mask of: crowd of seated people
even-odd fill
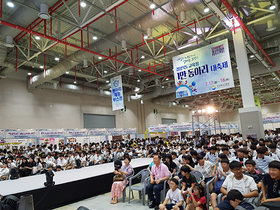
[[[12,169],[17,171],[17,177],[12,177],[15,178],[35,175],[44,173],[49,165],[52,165],[55,171],[74,170],[78,168],[87,167],[110,162],[118,159],[123,160],[127,154],[132,158],[151,157],[158,157],[157,162],[152,162],[149,167],[153,183],[147,189],[151,203],[150,207],[159,207],[159,199],[154,195],[158,194],[156,188],[162,189],[161,183],[165,180],[173,178],[183,180],[184,189],[181,193],[189,209],[195,209],[200,206],[205,207],[205,203],[201,203],[197,206],[196,196],[203,196],[199,193],[201,186],[205,189],[206,183],[214,178],[214,182],[210,187],[212,208],[218,208],[217,199],[219,192],[224,194],[223,201],[231,190],[237,190],[242,193],[245,200],[251,197],[258,197],[261,191],[268,193],[263,198],[262,202],[275,202],[275,197],[277,193],[272,194],[267,190],[270,188],[280,188],[280,181],[275,182],[277,175],[273,175],[272,171],[278,169],[277,166],[280,156],[280,151],[278,143],[280,139],[278,134],[269,135],[267,134],[265,139],[255,139],[251,138],[245,139],[239,134],[203,136],[190,138],[182,138],[178,137],[142,139],[123,140],[86,144],[82,145],[78,143],[77,144],[41,145],[16,148],[8,147],[4,149],[0,149],[0,178],[3,180],[8,179]],[[205,177],[201,185],[195,187],[196,183],[190,173],[192,171],[198,171]],[[118,202],[113,197],[113,203]],[[159,176],[158,169],[162,171]],[[176,181],[173,185],[177,185]]]

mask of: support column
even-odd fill
[[[249,66],[247,55],[243,30],[239,29],[232,33],[233,37],[235,52],[238,70],[239,79],[243,104],[243,108],[239,109],[239,114],[242,134],[244,139],[249,136],[257,136],[257,139],[264,138],[264,129],[263,125],[261,109],[259,107],[255,106],[254,97]]]

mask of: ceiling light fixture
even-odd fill
[[[78,82],[74,81],[74,85],[75,84]]]
[[[98,57],[100,61],[102,58],[101,56]]]
[[[141,59],[145,59],[145,56],[143,55],[142,54]]]
[[[109,82],[109,80],[106,80],[107,85]]]
[[[170,78],[166,78],[166,81],[170,80],[168,79]]]
[[[146,35],[145,34],[144,39],[148,39],[148,36]]]
[[[84,8],[85,7],[87,6],[86,2],[83,0],[80,2],[80,6]]]
[[[204,13],[207,13],[211,10],[207,7],[204,8]]]
[[[10,48],[14,47],[13,39],[12,36],[6,36],[6,43],[4,44],[5,46]]]
[[[250,58],[254,58],[255,56],[254,55],[250,55]]]
[[[61,59],[59,57],[55,57],[55,61],[59,61]]]
[[[48,9],[49,11],[48,5],[44,4],[40,4],[40,13],[37,15],[42,19],[49,19],[50,17],[49,12],[48,14]]]
[[[97,36],[93,36],[93,40],[97,40],[98,39]]]
[[[155,9],[156,7],[157,6],[153,3],[151,4],[150,5],[150,9]]]
[[[35,36],[36,41],[37,40],[40,40],[41,39],[40,36]]]
[[[198,37],[199,36],[195,35],[194,34],[193,39],[197,39]]]
[[[13,2],[12,1],[8,1],[7,4],[8,7],[13,8],[15,6]]]
[[[69,74],[69,71],[64,72],[67,74]]]
[[[105,69],[104,72],[104,74],[107,74],[108,73]]]
[[[29,77],[31,75],[33,74],[30,72],[28,72]]]
[[[43,69],[45,67],[41,65],[40,68],[41,69]]]
[[[138,79],[137,82],[140,82],[140,79]]]
[[[269,10],[273,10],[277,7],[273,4],[271,4],[269,8]]]
[[[138,68],[138,72],[141,72],[143,70],[139,69]]]

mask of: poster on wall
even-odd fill
[[[40,137],[45,138],[62,138],[64,137],[65,133],[64,129],[48,130],[50,129],[40,129],[39,131]]]
[[[66,134],[67,137],[82,137],[87,136],[88,132],[88,129],[67,129]]]
[[[228,40],[226,39],[195,50],[173,57],[174,74],[176,89],[176,98],[180,98],[185,97],[226,89],[234,87],[234,83],[228,45]]]
[[[118,110],[120,110],[124,108],[123,92],[122,85],[122,79],[121,75],[111,78],[111,89],[112,105],[113,111]]]
[[[0,140],[5,138],[5,130],[4,129],[0,129]]]

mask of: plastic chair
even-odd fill
[[[215,178],[214,176],[211,180],[206,183],[206,193],[207,205],[207,209],[209,209],[210,197],[211,196],[210,193],[210,189],[209,188],[210,184],[214,184]]]
[[[202,184],[200,183],[204,181],[204,177],[202,173],[200,171],[194,170],[193,172],[192,170],[190,174],[194,175],[196,179],[196,181],[199,183],[197,184]]]
[[[139,197],[141,200],[141,194],[143,197],[143,205],[145,205],[146,186],[148,183],[148,179],[150,175],[150,171],[147,169],[143,169],[135,175],[129,178],[129,201],[128,201],[130,204],[130,197],[132,191],[132,193],[133,198],[134,198],[132,189],[133,190],[135,190],[139,192]],[[141,175],[141,180],[139,185],[136,185],[132,186],[132,181],[136,178],[140,177]]]
[[[222,202],[222,197],[225,195],[222,193],[221,192],[218,196],[217,200],[217,204],[220,204],[218,203]]]
[[[123,192],[123,200],[122,198],[123,202],[125,202],[126,194],[126,188],[128,184],[128,182],[131,183],[129,181],[132,176],[133,178],[135,171],[134,173],[134,168],[132,173],[133,174],[125,178],[125,186]]]

